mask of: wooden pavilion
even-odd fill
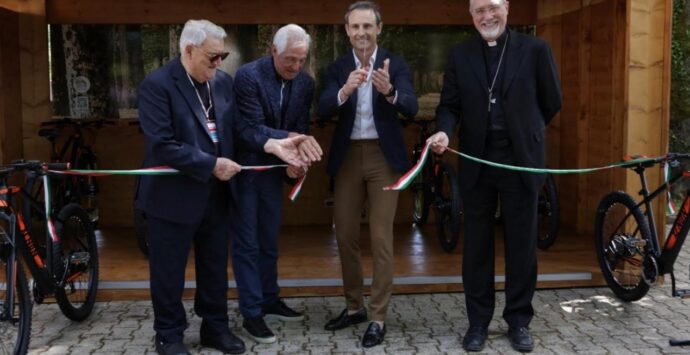
[[[560,72],[564,97],[564,108],[548,128],[548,166],[555,168],[576,168],[602,166],[632,154],[658,155],[666,152],[668,142],[671,53],[671,22],[672,0],[512,0],[510,4],[509,25],[536,25],[537,35],[547,40],[553,49]],[[343,11],[351,1],[228,0],[224,1],[196,0],[0,0],[0,162],[5,163],[20,157],[46,159],[49,152],[47,142],[36,135],[41,122],[51,117],[49,70],[48,24],[181,24],[189,18],[205,18],[220,24],[341,24]],[[553,264],[553,270],[564,270],[557,260],[578,259],[593,273],[590,280],[550,283],[540,278],[540,285],[558,286],[602,284],[602,280],[596,269],[591,239],[595,209],[601,197],[612,190],[623,189],[635,194],[639,188],[636,178],[621,168],[591,174],[558,176],[557,180],[561,205],[561,223],[566,237],[556,255],[539,256]],[[311,251],[300,235],[314,225],[330,225],[330,210],[323,208],[327,176],[314,173],[302,194],[298,208],[286,208],[284,218],[287,228],[281,245],[294,244],[289,253],[282,253],[281,270],[318,278],[320,265],[338,267],[333,244],[326,242],[321,251]],[[471,25],[467,0],[379,0],[385,24],[414,25]],[[143,143],[136,127],[124,123],[104,129],[95,148],[104,166],[116,169],[134,168],[140,165]],[[103,229],[112,228],[115,234],[126,234],[132,220],[131,196],[133,183],[130,178],[112,177],[99,194]],[[431,260],[424,255],[409,253],[417,256],[401,263],[412,265],[416,272],[399,277],[419,277],[450,268],[453,275],[459,274],[459,253],[438,256],[436,267],[418,266]],[[455,290],[459,285],[439,279],[434,285],[419,283],[395,284],[398,291],[413,292]],[[292,294],[334,293],[336,285],[288,284]],[[103,251],[102,268],[126,268],[130,263]],[[398,222],[410,224],[409,197],[402,194],[398,210]],[[329,145],[331,130],[314,132],[324,148]],[[650,177],[650,184],[660,183],[663,177],[656,171]],[[415,232],[410,234],[409,248],[430,243],[415,244]],[[112,239],[104,238],[104,249],[116,244]],[[660,204],[656,211],[657,219],[664,217]],[[410,147],[414,136],[411,132],[408,136]],[[137,280],[136,271],[131,271],[131,278]],[[403,239],[410,232],[402,228]],[[146,267],[144,259],[136,264]],[[308,260],[309,255],[322,255]]]

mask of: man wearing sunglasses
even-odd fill
[[[283,199],[283,180],[287,177],[292,179],[304,176],[306,168],[290,165],[286,170],[242,173],[238,178],[239,191],[238,204],[241,208],[234,214],[232,256],[233,270],[237,284],[240,312],[244,318],[243,327],[252,338],[260,343],[273,343],[277,338],[264,322],[264,316],[277,318],[284,321],[300,321],[304,318],[302,314],[290,308],[280,299],[277,278],[278,239]],[[258,59],[239,68],[236,75],[236,95],[242,121],[263,131],[268,136],[279,139],[307,133],[310,119],[309,115],[314,89],[314,80],[303,71],[310,47],[310,37],[301,26],[290,24],[279,28],[274,37],[270,55]],[[237,160],[243,164],[268,165],[279,163],[275,157],[240,146]],[[299,147],[306,160],[320,160],[322,150],[313,138],[309,137]]]
[[[202,318],[200,334],[201,345],[229,353],[241,353],[245,351],[244,343],[232,333],[228,327],[227,298],[228,220],[229,206],[238,195],[234,177],[242,168],[233,160],[235,140],[239,140],[245,147],[274,154],[292,165],[301,166],[306,165],[299,156],[296,146],[306,138],[298,135],[289,139],[274,139],[235,119],[237,111],[232,78],[218,69],[227,54],[224,48],[225,31],[207,20],[190,20],[185,25],[179,41],[181,55],[147,76],[139,87],[139,103],[140,123],[145,139],[144,167],[169,166],[180,171],[180,175],[162,176],[142,176],[137,185],[136,207],[144,212],[148,223],[151,294],[154,312],[155,348],[159,354],[189,354],[183,342],[184,331],[187,326],[185,310],[182,303],[186,266],[190,248],[194,245],[196,273],[195,313]]]

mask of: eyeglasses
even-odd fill
[[[224,60],[229,56],[229,52],[214,53],[210,53],[200,47],[196,46],[195,47],[201,50],[208,58],[211,63],[215,62],[219,60]]]
[[[486,14],[487,12],[491,14],[494,14],[498,12],[501,7],[501,5],[491,5],[489,6],[488,6],[471,10],[471,14],[478,16],[482,16]]]

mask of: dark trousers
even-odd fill
[[[233,218],[232,255],[233,270],[238,291],[240,312],[246,319],[263,315],[262,306],[272,304],[279,301],[279,287],[277,283],[277,270],[278,248],[277,242],[281,221],[281,215],[283,192],[282,168],[254,173],[243,173],[238,176],[239,190],[237,201],[237,210],[232,213]]]
[[[202,318],[202,331],[217,334],[228,332],[227,291],[228,237],[229,233],[227,219],[227,184],[216,182],[207,207],[204,217],[200,222],[193,224],[177,223],[149,216],[147,218],[150,241],[149,248],[149,261],[151,285],[151,294],[154,312],[154,329],[159,337],[166,342],[177,342],[183,340],[183,333],[187,326],[186,315],[182,302],[185,279],[185,270],[190,249],[193,242],[195,254],[196,288],[194,308],[196,314]],[[181,204],[179,208],[190,208]]]
[[[503,317],[510,327],[527,327],[533,317],[534,311],[531,303],[536,285],[537,273],[536,251],[537,227],[537,193],[530,190],[523,182],[518,172],[483,165],[477,184],[472,188],[462,192],[465,228],[464,238],[463,277],[467,310],[470,326],[487,327],[492,319],[495,304],[494,215],[499,197],[504,227],[504,244],[506,279],[505,285],[506,301]],[[487,160],[514,165],[509,145],[499,148],[489,146]]]

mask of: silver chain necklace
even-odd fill
[[[491,105],[496,103],[496,99],[494,98],[492,93],[497,79],[497,77],[501,67],[508,41],[509,37],[509,33],[507,33],[505,42],[499,59],[499,62],[490,87],[488,89],[489,96],[488,111],[489,113],[491,110]]]
[[[209,106],[207,109],[205,106],[196,86],[195,86],[193,81],[189,73],[186,73],[191,85],[194,89],[198,99],[201,105],[205,115],[205,117],[209,122],[210,120],[210,111],[213,107],[211,94],[210,85],[207,80],[207,82],[206,83],[209,95]]]

